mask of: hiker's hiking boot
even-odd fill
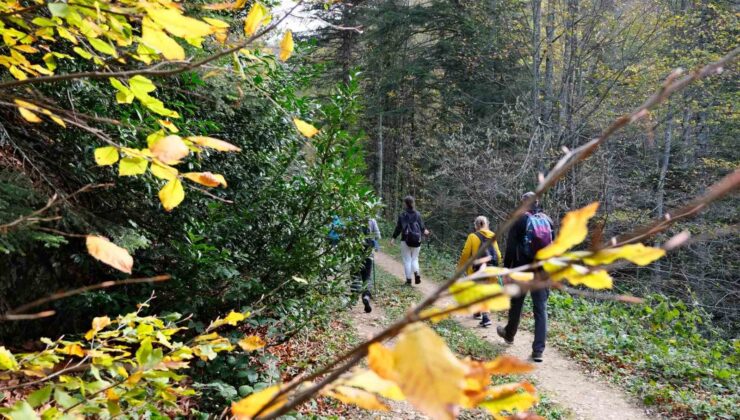
[[[477,312],[473,314],[473,318],[476,319],[481,319],[481,313],[479,312]]]
[[[505,327],[501,326],[497,326],[496,331],[498,336],[500,336],[505,342],[505,343],[510,345],[513,344],[513,339],[509,339],[506,334]]]
[[[406,280],[406,284],[407,286],[411,286],[412,284],[412,280],[407,278]]]
[[[364,307],[364,311],[369,314],[372,310],[372,308],[370,304],[370,294],[366,292],[362,294],[362,300]]]
[[[538,362],[539,363],[543,361],[543,354],[544,353],[540,352],[533,351],[531,358],[534,362]]]
[[[421,278],[419,274],[418,273],[414,273],[415,279],[415,284],[420,284],[421,282]]]
[[[487,314],[483,314],[480,322],[479,325],[482,328],[486,328],[492,325],[492,323],[490,319]]]

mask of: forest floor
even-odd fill
[[[555,349],[549,347],[545,354],[545,359],[530,376],[535,385],[544,392],[552,402],[567,409],[575,419],[648,419],[647,415],[637,404],[632,402],[626,394],[596,376],[584,371],[574,362],[568,359]],[[531,352],[532,333],[520,329],[513,346],[505,346],[495,332],[495,326],[484,329],[479,327],[476,320],[471,317],[455,317],[455,322],[496,348],[526,360]],[[388,323],[388,315],[377,299],[371,314],[364,314],[361,305],[355,305],[350,312],[360,338],[366,338],[379,331]],[[400,283],[405,282],[402,265],[392,257],[381,252],[376,254],[375,261],[376,269],[382,270],[397,278]],[[416,412],[406,403],[395,403],[390,406],[391,411],[385,415],[377,415],[372,417],[381,419],[396,418],[411,419],[426,418]],[[420,285],[416,285],[412,288],[423,295],[431,294],[437,285],[426,278]]]

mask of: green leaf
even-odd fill
[[[48,3],[48,7],[52,15],[56,17],[63,17],[61,18],[67,17],[70,11],[69,6],[65,3]]]
[[[140,366],[146,369],[150,368],[160,363],[163,359],[163,353],[162,349],[153,349],[151,339],[146,338],[142,343],[140,347],[136,353],[136,359]]]
[[[3,414],[12,420],[35,420],[39,418],[29,403],[25,401],[18,401],[16,404]]]
[[[66,409],[71,407],[79,403],[79,400],[78,400],[59,388],[54,389],[54,400],[62,407]]]
[[[47,402],[50,399],[52,390],[53,389],[51,385],[47,385],[47,386],[40,389],[30,394],[26,401],[32,406],[30,407],[36,408]]]
[[[100,52],[114,57],[118,57],[117,51],[113,46],[106,42],[98,38],[88,38],[88,40],[94,49]]]

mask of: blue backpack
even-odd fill
[[[534,214],[527,212],[527,219],[526,230],[523,247],[524,256],[529,260],[533,260],[537,252],[550,244],[553,239],[553,234],[552,225],[549,217],[543,213],[539,212]]]

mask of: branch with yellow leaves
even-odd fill
[[[39,84],[80,79],[101,79],[138,76],[168,77],[192,70],[239,51],[274,30],[298,8],[302,5],[304,0],[299,0],[294,6],[279,19],[268,26],[228,48],[217,53],[196,61],[163,61],[146,68],[121,71],[106,72],[92,71],[37,77],[0,83],[0,90],[8,89],[31,84]],[[173,66],[168,69],[161,69],[168,66]]]

